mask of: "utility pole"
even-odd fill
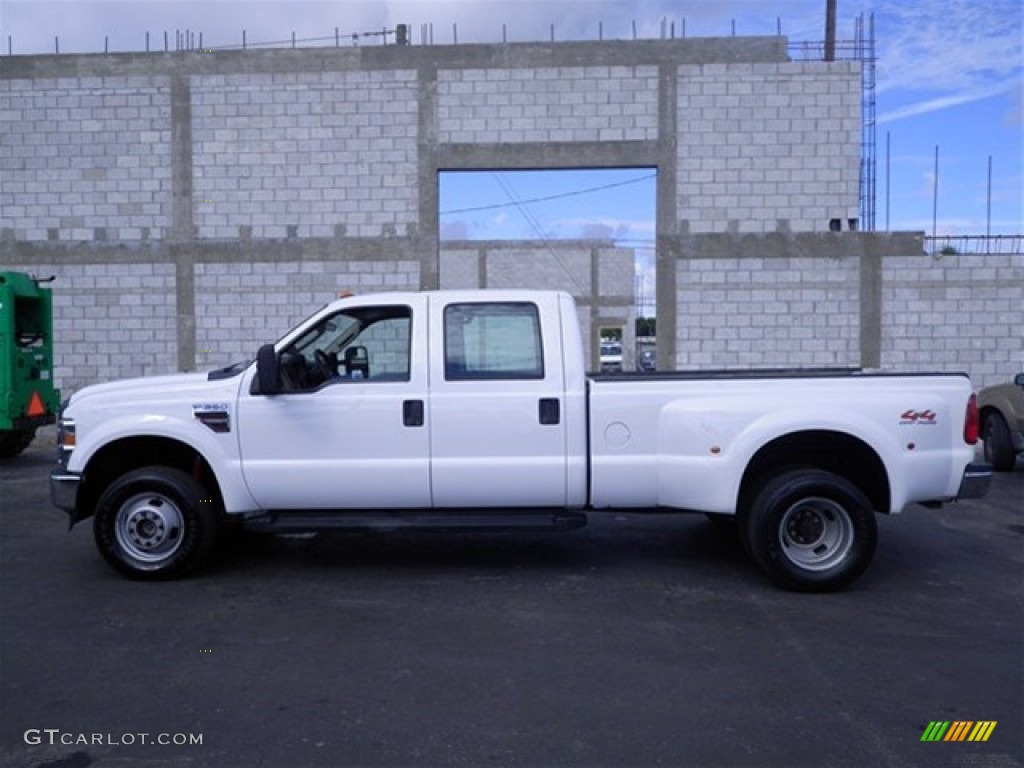
[[[826,0],[826,19],[825,30],[824,61],[830,62],[835,60],[836,28],[837,4],[837,0]]]
[[[934,242],[937,236],[937,218],[938,196],[939,153],[939,146],[935,145],[934,162],[933,185],[933,206],[932,229],[932,237]]]
[[[986,237],[991,237],[991,221],[992,199],[992,156],[988,155],[988,162],[987,189],[987,206],[986,229]]]

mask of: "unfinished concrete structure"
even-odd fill
[[[76,386],[94,379],[192,368],[250,351],[341,289],[431,288],[462,284],[456,255],[446,259],[439,248],[438,174],[446,170],[643,167],[657,169],[657,284],[659,366],[886,364],[899,349],[885,340],[902,315],[883,309],[886,259],[919,257],[919,238],[857,233],[861,88],[859,62],[789,61],[785,37],[637,41],[12,57],[0,58],[0,265],[56,275],[61,384]],[[532,272],[542,286],[565,281],[564,267],[535,249]],[[616,312],[601,305],[602,290],[585,298],[584,323]],[[632,294],[632,280],[614,293],[615,303]]]

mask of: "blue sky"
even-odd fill
[[[875,227],[905,230],[932,230],[935,146],[939,146],[938,234],[984,234],[986,229],[987,163],[992,156],[992,233],[1024,233],[1024,159],[1022,103],[1024,99],[1024,5],[1018,0],[839,0],[838,38],[851,39],[857,14],[873,12],[878,53],[877,118],[878,189]],[[249,0],[73,0],[0,0],[0,52],[20,54],[52,52],[56,35],[63,52],[101,52],[107,35],[111,51],[143,49],[147,29],[156,45],[164,30],[187,29],[203,33],[205,46],[238,44],[244,27],[249,42],[308,38],[374,31],[410,23],[413,44],[419,44],[424,30],[439,44],[452,42],[454,24],[461,42],[500,42],[504,31],[510,41],[547,40],[554,24],[556,40],[596,39],[600,24],[605,38],[631,38],[634,21],[639,37],[657,37],[673,21],[680,35],[685,17],[687,37],[730,35],[734,24],[737,35],[774,34],[779,23],[791,42],[823,38],[825,0],[552,0],[441,0],[362,0],[253,2]],[[551,236],[567,237],[607,231],[629,243],[651,238],[654,188],[638,184],[600,193],[581,194],[526,206],[534,222],[530,224],[516,206],[442,218],[449,235],[462,228],[471,237],[535,236],[538,228]],[[585,177],[530,180],[521,176],[509,177],[516,199],[525,200],[597,187],[650,173],[643,169],[612,174],[592,173]],[[483,200],[510,203],[511,198],[488,173],[471,182],[446,180],[441,203],[443,210],[470,208]],[[891,147],[889,206],[886,195],[886,136]]]

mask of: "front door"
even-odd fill
[[[342,509],[421,508],[430,506],[429,439],[424,417],[427,386],[426,367],[414,357],[425,353],[427,341],[424,297],[414,297],[401,305],[352,307],[325,318],[279,353],[284,392],[270,396],[242,393],[239,404],[239,438],[244,477],[252,495],[263,509]]]

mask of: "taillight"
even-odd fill
[[[979,412],[977,405],[977,399],[975,394],[971,394],[968,400],[965,413],[964,440],[968,445],[974,445],[978,442],[980,430]]]

